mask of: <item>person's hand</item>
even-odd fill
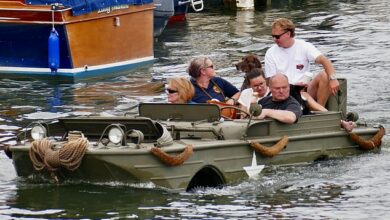
[[[293,85],[304,87],[306,88],[308,85],[307,83],[302,82],[298,82],[295,84]]]
[[[269,110],[270,109],[262,109],[262,111],[260,115],[255,118],[260,119],[264,119],[266,116],[267,118],[267,114]]]
[[[338,80],[330,80],[329,82],[330,90],[332,94],[332,95],[336,95],[339,89],[339,84]]]
[[[226,101],[226,103],[231,105],[235,105],[235,103],[234,99],[230,99]]]

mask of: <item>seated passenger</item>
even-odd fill
[[[244,84],[248,85],[249,87],[241,92],[238,102],[240,104],[240,108],[244,110],[245,111],[249,111],[250,104],[252,103],[256,103],[261,99],[271,94],[268,87],[266,83],[266,81],[263,70],[259,68],[255,68],[246,74],[245,81],[244,79]]]
[[[195,103],[190,100],[193,98],[195,92],[194,88],[192,84],[188,79],[184,78],[178,78],[173,78],[169,80],[165,90],[167,95],[168,101],[170,103]]]
[[[269,78],[269,85],[271,92],[272,96],[268,96],[260,100],[258,103],[262,105],[263,109],[261,113],[257,118],[262,119],[269,117],[285,123],[290,124],[297,122],[298,118],[302,116],[302,110],[300,105],[289,93],[290,88],[287,76],[283,74],[279,73]]]
[[[195,88],[195,94],[191,101],[198,103],[206,103],[210,100],[217,100],[221,102],[225,102],[232,105],[236,104],[236,100],[238,100],[240,94],[237,88],[227,81],[221,78],[216,76],[213,63],[210,58],[204,57],[195,58],[191,61],[187,70],[191,77],[191,81]]]
[[[336,95],[339,88],[339,83],[336,77],[334,66],[333,66],[331,61],[312,44],[301,39],[295,39],[295,24],[290,20],[286,18],[279,18],[274,20],[272,27],[272,38],[275,44],[266,51],[265,58],[265,69],[266,77],[270,77],[281,71],[289,77],[290,84],[297,85],[307,84],[307,93],[320,105],[324,107],[330,95]],[[312,63],[320,64],[322,66],[323,70],[317,74],[315,74],[309,69]]]

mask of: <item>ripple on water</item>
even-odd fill
[[[66,117],[69,116],[69,113],[63,113],[55,112],[57,113],[49,112],[33,112],[35,113],[25,114],[24,117],[26,119],[34,120],[43,119],[57,119],[62,117]]]

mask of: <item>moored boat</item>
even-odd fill
[[[170,17],[169,22],[170,23],[178,22],[186,20],[186,15],[188,11],[190,6],[191,6],[193,11],[197,12],[202,11],[204,7],[203,0],[174,0],[174,15]]]
[[[96,77],[101,75],[130,69],[153,62],[153,12],[154,6],[152,0],[137,0],[92,2],[31,0],[33,1],[16,0],[6,1],[0,0],[0,60],[0,75],[14,77],[42,77],[48,79],[56,79],[75,80],[90,77]]]
[[[161,35],[165,28],[168,23],[173,23],[179,21],[183,21],[186,19],[186,15],[188,11],[189,6],[192,6],[192,9],[196,12],[203,11],[203,0],[153,0],[156,7],[154,13],[154,37],[157,37]]]
[[[156,37],[160,36],[168,23],[170,17],[174,15],[174,0],[154,0],[154,3],[156,7],[154,11],[154,28],[153,26],[154,31],[153,36]]]
[[[368,152],[379,152],[384,131],[383,126],[374,127],[357,121],[357,126],[350,134],[340,127],[340,120],[348,118],[355,121],[358,117],[343,116],[345,112],[333,111],[322,113],[317,112],[301,117],[297,123],[289,125],[271,119],[261,120],[253,119],[253,115],[259,114],[260,109],[252,108],[249,119],[221,119],[220,110],[217,105],[205,104],[177,104],[143,103],[139,105],[139,113],[135,115],[104,117],[95,116],[58,119],[54,122],[36,122],[29,125],[17,144],[6,149],[11,154],[17,174],[22,177],[31,178],[41,177],[57,181],[72,180],[94,182],[110,182],[114,181],[134,183],[151,182],[158,186],[175,189],[191,189],[199,186],[216,187],[237,182],[246,178],[256,178],[264,167],[270,165],[290,165],[313,162],[319,159],[343,157]],[[335,98],[339,101],[330,108],[344,109],[345,100],[342,96]]]

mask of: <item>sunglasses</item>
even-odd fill
[[[210,66],[205,67],[205,69],[209,68],[214,69],[214,65],[210,65]]]
[[[167,88],[166,89],[165,91],[170,94],[176,93],[179,91]]]
[[[271,34],[272,38],[278,39],[276,40],[281,39],[279,38],[288,32],[290,31],[285,31],[284,33],[277,35],[272,35]]]

